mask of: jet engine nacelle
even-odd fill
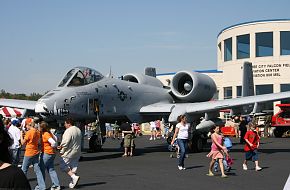
[[[171,88],[172,92],[177,99],[183,102],[200,102],[207,101],[211,100],[215,93],[216,93],[217,89],[216,85],[212,78],[204,74],[188,71],[180,71],[174,75],[171,84]]]
[[[163,83],[162,85],[161,81],[154,77],[149,76],[142,74],[127,74],[123,76],[123,80],[131,82],[133,82],[141,84],[149,85],[158,87],[162,88],[163,87]]]

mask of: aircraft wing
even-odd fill
[[[140,109],[140,113],[148,114],[150,113],[154,114],[155,113],[165,112],[170,113],[169,121],[175,121],[178,115],[184,114],[199,115],[197,114],[208,113],[218,111],[224,109],[239,107],[256,103],[271,102],[285,99],[290,98],[290,90],[289,92],[285,92],[269,94],[252,96],[238,98],[222,100],[193,103],[157,103],[150,105],[145,106]]]
[[[0,99],[0,106],[12,107],[16,108],[20,108],[30,110],[34,110],[35,108],[36,103],[37,101],[24,100],[10,99]]]

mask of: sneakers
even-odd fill
[[[80,178],[79,176],[74,176],[76,177],[72,177],[72,181],[69,185],[69,188],[73,188],[77,185]]]
[[[248,170],[247,165],[245,164],[243,164],[243,170]]]
[[[258,171],[262,170],[262,168],[258,166],[256,166],[255,170]]]
[[[61,190],[61,187],[59,186],[53,186],[53,188],[52,186],[50,190]]]
[[[186,168],[181,166],[178,166],[178,169],[181,170],[186,170]]]
[[[149,140],[153,140],[153,138],[151,136]]]

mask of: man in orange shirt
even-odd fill
[[[26,127],[28,130],[25,134],[22,130],[21,135],[21,144],[24,145],[26,144],[25,152],[22,167],[22,169],[25,175],[27,175],[27,172],[30,165],[33,165],[34,169],[34,170],[36,174],[38,185],[37,189],[41,190],[45,190],[46,189],[44,180],[39,164],[39,152],[38,148],[40,137],[40,132],[33,126],[35,125],[32,119],[28,118],[27,120],[26,118]]]

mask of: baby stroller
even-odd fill
[[[177,140],[175,140],[173,144],[168,146],[168,150],[171,152],[170,157],[171,158],[175,158],[173,157],[179,158],[179,148],[177,142]]]

